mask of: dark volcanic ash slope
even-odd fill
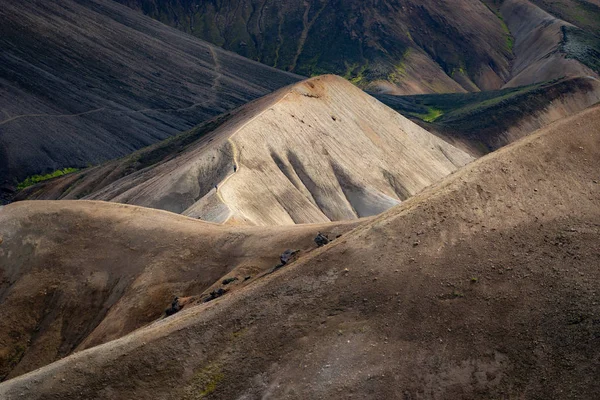
[[[593,399],[599,391],[600,283],[600,187],[598,175],[600,107],[558,123],[475,162],[398,207],[362,225],[332,245],[315,252],[242,291],[187,311],[104,345],[81,352],[0,385],[0,396],[7,399],[77,398],[246,399],[373,399],[478,399],[501,398],[538,399]]]
[[[49,172],[64,167],[81,167],[124,155],[168,137],[217,115],[298,80],[297,76],[276,70],[227,52],[161,24],[126,7],[109,0],[64,1],[58,2],[48,0],[34,1],[2,0],[0,11],[0,187],[19,181],[32,174]]]
[[[499,88],[509,77],[511,56],[510,35],[504,28],[499,18],[479,0],[434,1],[430,0],[306,0],[236,0],[214,1],[180,0],[117,0],[142,11],[166,23],[223,47],[266,64],[308,76],[315,74],[331,73],[347,77],[364,87],[369,84],[382,90],[390,90],[405,94],[445,92]]]
[[[443,93],[499,89],[507,83],[511,86],[525,85],[565,77],[595,75],[599,72],[600,40],[598,36],[600,9],[597,2],[586,0],[535,1],[523,0],[466,0],[444,1],[422,0],[309,0],[305,1],[247,0],[204,1],[192,0],[118,0],[162,21],[225,48],[272,66],[306,75],[329,73],[345,76],[362,87],[393,94]]]

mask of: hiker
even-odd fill
[[[280,255],[280,261],[282,266],[285,265],[293,259],[299,251],[297,250],[293,250],[289,249]]]
[[[166,317],[174,314],[180,311],[183,307],[179,302],[179,298],[177,297],[175,297],[171,304],[171,307],[165,310]]]
[[[237,165],[235,164],[234,163],[233,168],[234,173],[237,172]]]
[[[314,240],[318,247],[321,247],[329,243],[330,241],[327,237],[320,232],[318,232],[318,233]]]
[[[218,191],[218,185],[215,185],[214,187],[215,191]]]

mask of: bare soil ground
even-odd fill
[[[161,317],[176,295],[189,304],[204,300],[211,291],[221,288],[231,292],[253,283],[280,263],[280,255],[287,249],[300,250],[300,256],[316,249],[314,238],[319,230],[333,238],[355,227],[357,222],[332,225],[305,225],[294,228],[265,228],[260,230],[241,227],[230,228],[203,222],[161,211],[101,202],[77,201],[21,202],[9,205],[0,211],[0,374],[2,378],[13,377],[52,362],[73,352],[118,338]],[[223,286],[224,278],[238,278],[235,282]]]
[[[7,399],[79,398],[246,399],[390,398],[475,399],[487,398],[560,399],[594,399],[599,392],[600,282],[600,192],[598,160],[600,156],[600,107],[556,123],[473,163],[401,205],[364,224],[331,245],[310,254],[253,285],[204,305],[197,306],[106,344],[82,351],[36,371],[0,384],[0,395]]]

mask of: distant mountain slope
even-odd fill
[[[62,167],[83,167],[127,154],[192,127],[203,121],[298,80],[297,76],[264,66],[220,49],[168,27],[110,0],[60,1],[43,0],[35,1],[3,0],[0,9],[0,148],[0,189],[10,186],[30,175],[50,172]]]
[[[525,0],[459,0],[455,1],[409,0],[366,1],[360,0],[309,0],[305,1],[245,0],[205,1],[191,0],[117,0],[171,25],[230,50],[273,66],[305,75],[333,73],[346,77],[363,88],[395,94],[443,93],[499,89],[508,83],[512,86],[525,85],[565,77],[584,76],[600,72],[592,64],[599,54],[600,9],[594,0],[529,1]]]
[[[374,96],[381,101],[416,122],[429,131],[437,134],[456,146],[465,150],[477,157],[498,149],[551,123],[579,112],[595,104],[600,102],[600,80],[591,77],[585,78],[581,77],[561,80],[495,91],[461,94],[450,94],[403,96],[395,96],[380,94]]]
[[[322,76],[290,86],[250,104],[215,122],[216,128],[201,127],[184,136],[126,158],[25,191],[19,198],[41,199],[56,198],[80,198],[111,201],[163,209],[210,221],[259,225],[314,223],[354,219],[378,214],[399,203],[474,159],[419,127],[340,77]]]
[[[527,0],[504,0],[499,10],[507,26],[515,38],[514,47],[515,60],[512,67],[511,78],[507,83],[506,87],[512,87],[542,82],[563,77],[590,76],[597,76],[600,71],[600,65],[594,66],[600,54],[600,38],[590,39],[591,34],[565,21],[559,19]]]
[[[403,94],[445,92],[498,88],[509,78],[511,52],[510,35],[503,27],[500,20],[479,0],[438,1],[406,0],[367,1],[361,0],[309,0],[305,1],[247,0],[204,1],[190,0],[116,0],[138,9],[159,20],[230,50],[272,66],[306,75],[329,73],[345,76],[364,87],[369,85],[385,90],[398,91]]]
[[[0,384],[0,397],[7,400],[60,398],[117,399],[143,398],[178,399],[441,399],[593,399],[600,390],[598,372],[600,325],[600,208],[600,186],[598,179],[600,152],[600,108],[595,108],[560,122],[477,161],[392,210],[364,224],[324,249],[315,251],[241,291],[187,310],[109,343],[80,352],[35,371]],[[47,234],[53,236],[57,229],[53,224]],[[18,251],[21,236],[15,236]]]

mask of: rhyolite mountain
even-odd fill
[[[505,86],[525,85],[566,76],[579,76],[597,72],[598,34],[600,27],[600,8],[596,0],[562,0],[558,2],[518,0],[489,1],[471,0],[442,1],[424,0],[308,0],[304,1],[246,0],[201,1],[197,0],[117,0],[168,24],[225,48],[272,66],[307,76],[331,72],[346,77],[364,88],[398,94],[436,93],[499,89]],[[551,71],[546,71],[538,65],[545,60],[558,66]]]
[[[215,120],[169,140],[139,151],[130,156],[26,189],[19,193],[15,199],[80,199],[108,201],[161,209],[212,222],[239,225],[287,225],[350,220],[376,215],[405,200],[472,161],[473,157],[426,131],[340,77],[324,75],[291,85],[239,108]]]

